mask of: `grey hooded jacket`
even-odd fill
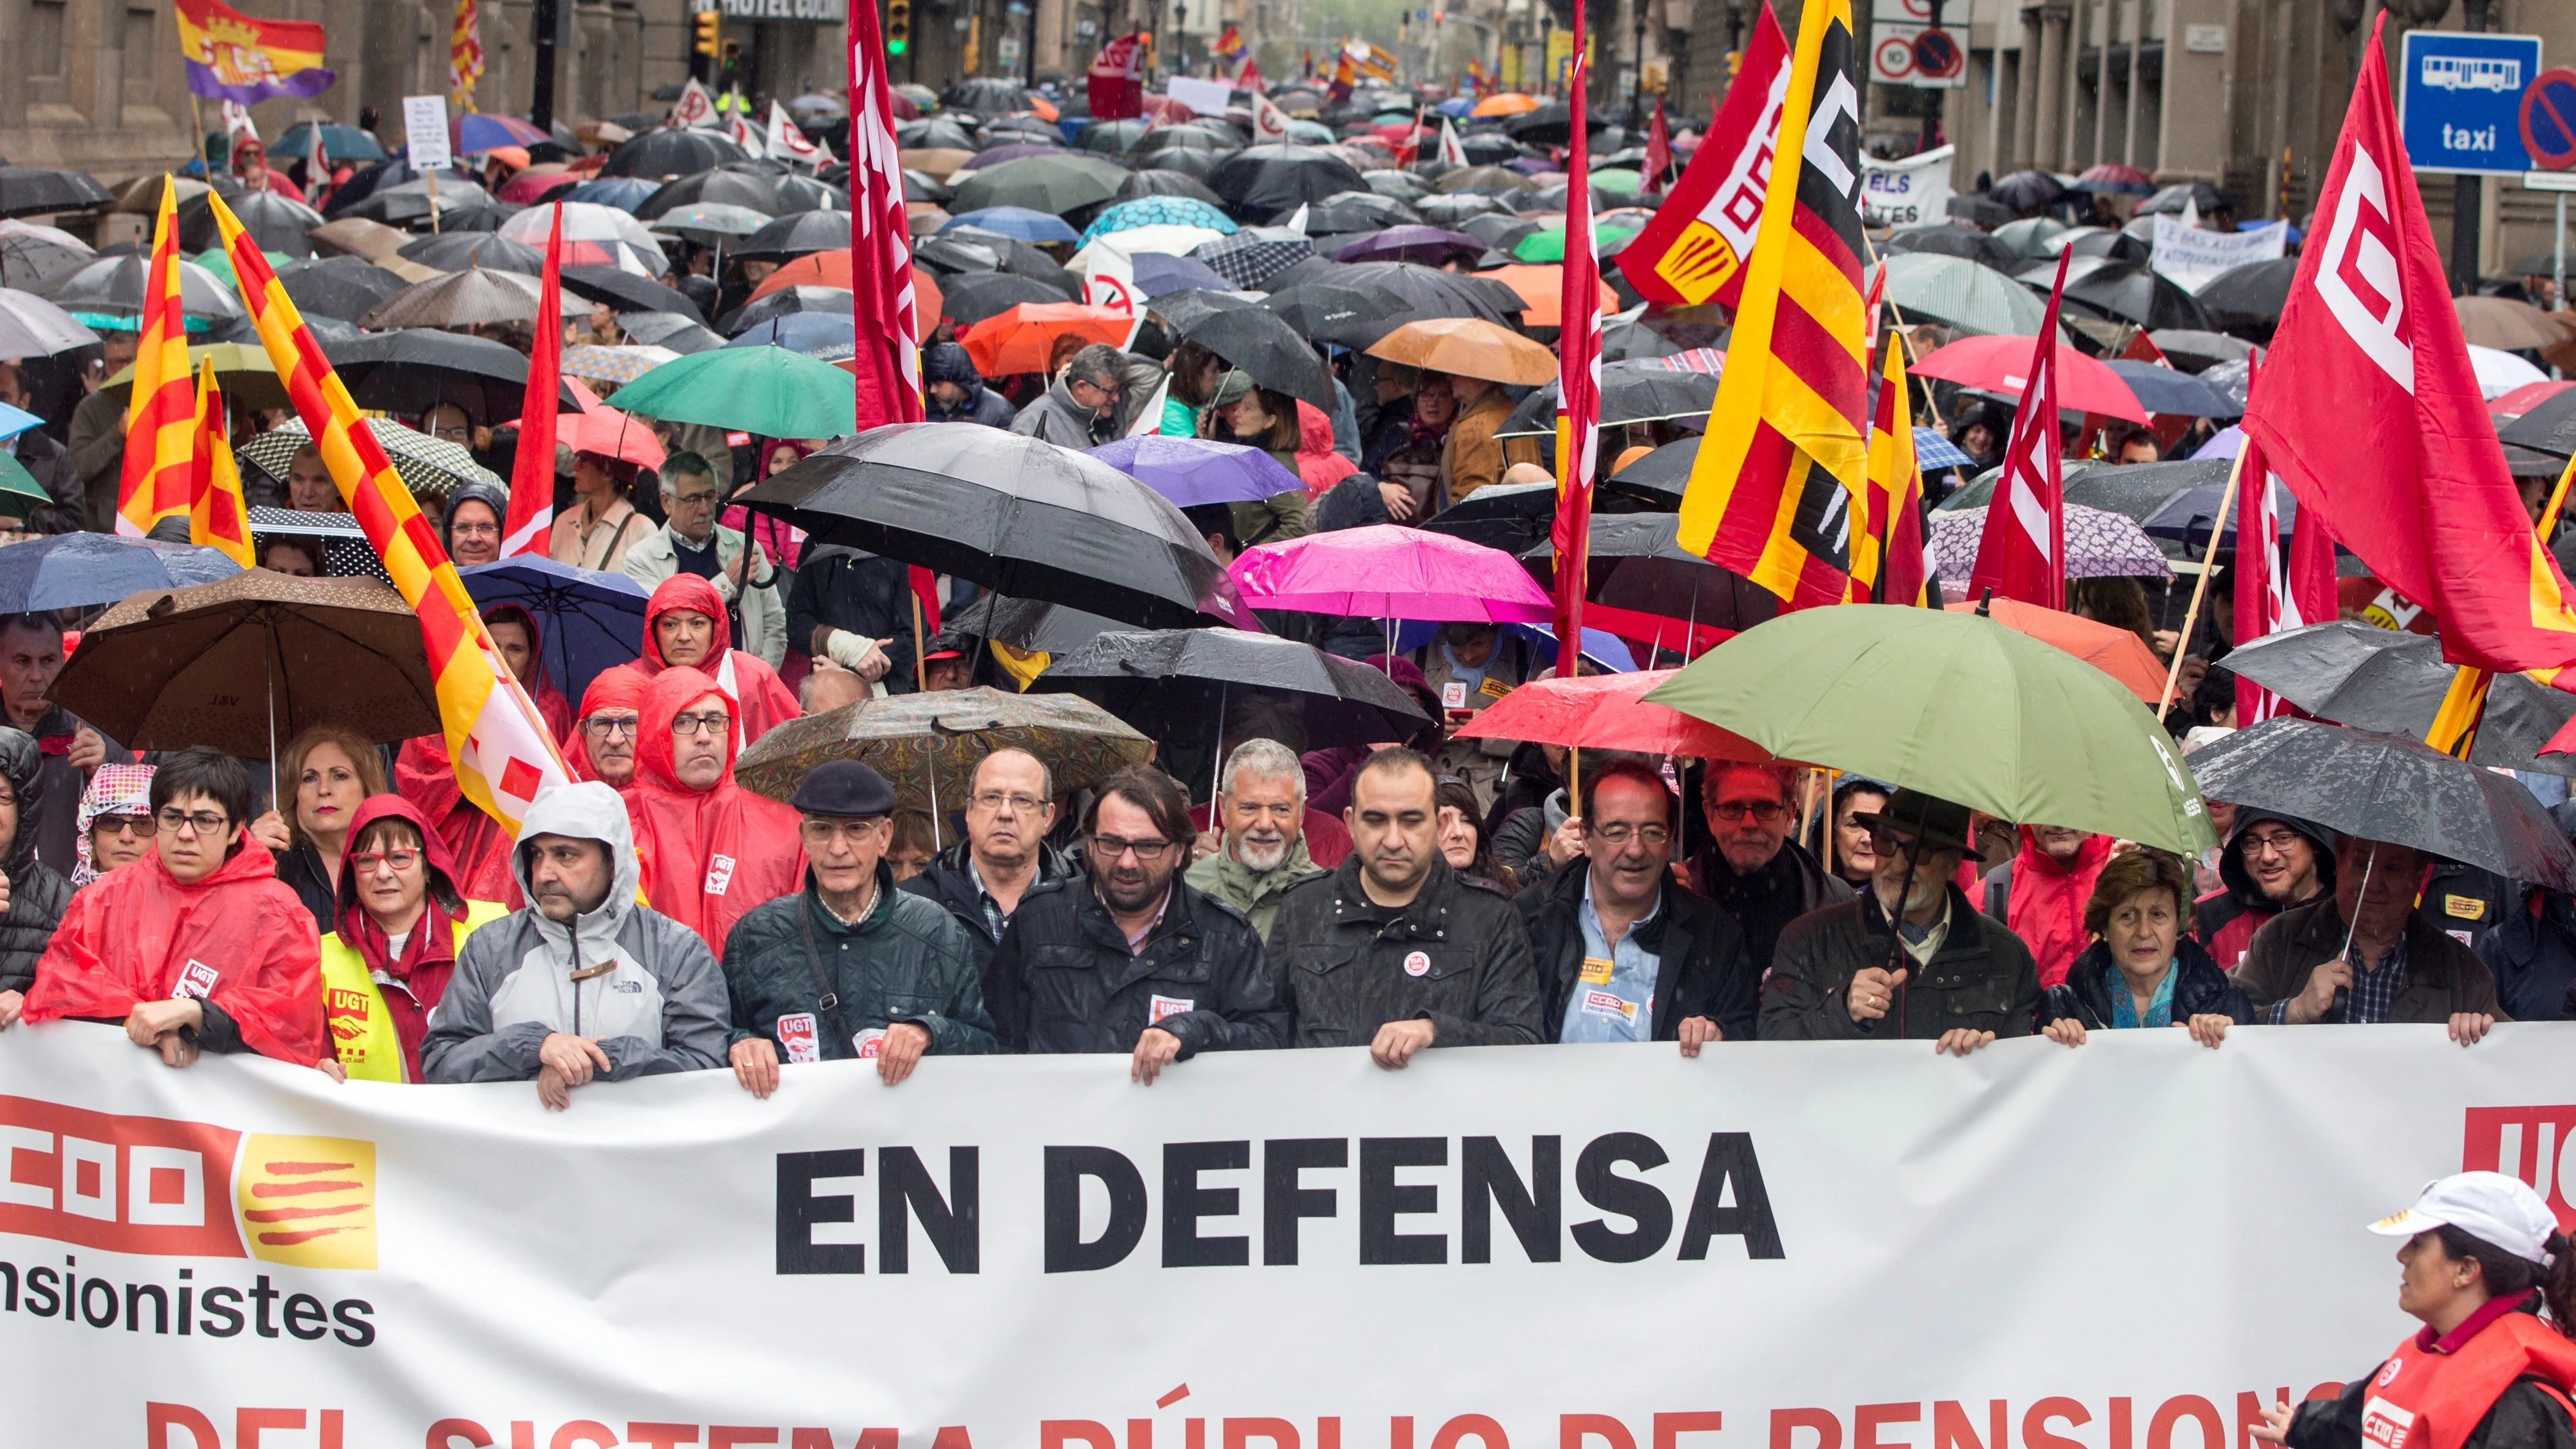
[[[598,781],[548,788],[530,805],[519,838],[550,834],[602,841],[613,861],[613,880],[603,904],[566,927],[531,906],[478,929],[461,949],[453,976],[429,1022],[422,1044],[423,1079],[435,1083],[527,1080],[539,1074],[538,1049],[547,1036],[559,1032],[594,1039],[611,1061],[608,1080],[724,1065],[731,1009],[717,960],[693,931],[636,902],[638,867],[626,810],[616,791]],[[523,895],[533,899],[526,852],[514,849],[511,869]],[[612,969],[576,981],[574,975],[603,966]]]

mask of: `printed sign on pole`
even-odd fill
[[[2399,105],[2401,127],[2409,162],[2419,172],[2521,174],[2536,168],[2525,144],[2522,122],[2524,93],[2540,78],[2542,48],[2540,37],[2412,30],[2403,37]]]
[[[1863,155],[1864,180],[1861,195],[1864,220],[1868,226],[1900,228],[1947,223],[1947,205],[1953,193],[1951,174],[1956,147],[1947,145],[1908,158],[1887,162]]]
[[[2543,71],[2523,93],[2518,107],[2519,129],[2526,151],[2538,169],[2556,171],[2576,166],[2576,70],[2561,67]]]
[[[446,97],[438,94],[404,97],[403,108],[409,164],[416,174],[447,168],[453,160],[448,131]]]
[[[1964,27],[1881,22],[1872,25],[1871,78],[1874,83],[1922,88],[1964,88],[1967,36]]]

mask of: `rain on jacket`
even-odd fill
[[[655,628],[661,614],[680,609],[704,614],[713,620],[710,654],[698,667],[738,700],[737,747],[747,746],[775,725],[800,714],[796,698],[768,665],[755,655],[734,647],[725,605],[710,582],[693,574],[676,574],[657,585],[646,603],[640,659],[614,668],[648,683],[669,666],[662,656]]]
[[[1290,1045],[1300,1047],[1367,1045],[1386,1022],[1420,1018],[1432,1022],[1437,1046],[1535,1044],[1548,1036],[1541,1019],[1542,992],[1527,934],[1509,899],[1494,889],[1465,880],[1438,858],[1412,903],[1397,910],[1370,901],[1359,878],[1361,861],[1356,853],[1333,872],[1300,882],[1282,898],[1271,930],[1271,954],[1292,1021]]]
[[[733,926],[757,906],[799,890],[805,867],[799,815],[794,809],[741,787],[732,776],[736,749],[728,738],[722,775],[704,791],[685,786],[676,775],[672,718],[709,695],[723,700],[730,715],[735,702],[702,673],[686,667],[667,669],[653,679],[641,708],[635,776],[623,798],[642,865],[640,871],[647,901],[660,913],[698,933],[712,951],[722,952]]]
[[[1801,916],[1782,932],[1763,991],[1760,1034],[1764,1040],[1936,1039],[1952,1029],[1991,1031],[1999,1037],[2027,1036],[2036,1030],[2043,994],[2030,948],[2000,922],[1975,910],[1954,883],[1948,889],[1948,926],[1941,945],[1928,964],[1903,958],[1907,975],[1888,1014],[1871,1021],[1856,1021],[1848,1013],[1848,988],[1855,973],[1865,967],[1885,968],[1891,957],[1891,929],[1875,892]]]
[[[930,1033],[930,1054],[947,1055],[999,1052],[982,996],[977,949],[958,922],[932,900],[897,890],[889,867],[880,862],[869,907],[857,925],[845,927],[820,905],[809,878],[803,889],[763,904],[742,917],[728,936],[722,962],[732,1009],[731,1042],[765,1036],[778,1045],[781,1060],[790,1060],[790,1041],[778,1023],[801,1015],[822,1060],[858,1057],[854,1042],[834,1035],[816,985],[817,963],[835,998],[842,1025],[854,1036],[896,1023],[918,1024]]]
[[[387,793],[362,802],[352,817],[348,839],[354,842],[378,820],[404,819],[422,836],[427,898],[399,956],[390,954],[388,937],[359,906],[359,874],[353,867],[343,871],[333,912],[334,930],[320,938],[320,957],[325,1021],[333,1051],[349,1078],[403,1083],[420,1081],[419,1045],[428,1021],[452,974],[457,953],[474,929],[508,914],[508,908],[495,902],[463,900],[456,886],[453,860],[428,820],[409,801]]]
[[[42,783],[44,757],[35,737],[13,728],[0,727],[0,767],[18,804],[18,825],[0,867],[9,882],[9,907],[0,917],[0,990],[26,991],[34,982],[37,965],[70,903],[72,892],[66,879],[39,859],[37,846],[46,808]]]
[[[1276,1048],[1286,1042],[1287,1016],[1259,938],[1238,910],[1187,885],[1175,872],[1165,909],[1140,952],[1133,952],[1087,875],[1062,876],[1030,887],[983,969],[985,999],[1006,1050],[1033,1053],[1128,1052],[1148,1026],[1158,1026],[1180,1039],[1182,1060],[1204,1050]]]

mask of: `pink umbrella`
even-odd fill
[[[2018,399],[2026,386],[2035,351],[2035,338],[1992,334],[1966,338],[1945,345],[1920,359],[1910,370],[1916,376],[1952,381],[1969,387]],[[2060,341],[2054,350],[2059,406],[2063,412],[2091,412],[2143,423],[2149,416],[2125,381],[2110,368]]]
[[[649,425],[599,400],[587,386],[567,377],[566,386],[574,392],[581,407],[580,412],[558,414],[558,440],[575,451],[593,453],[642,467],[660,469],[666,458],[665,449]]]
[[[1253,547],[1240,554],[1231,568],[1245,603],[1255,606],[1353,617],[1466,622],[1544,622],[1553,615],[1550,597],[1509,553],[1449,536],[1396,525],[1378,525],[1305,536]]]

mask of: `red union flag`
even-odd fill
[[[2576,615],[2565,598],[2566,581],[2532,530],[2486,410],[2391,106],[2380,42],[2375,28],[2274,344],[2274,358],[2254,387],[2244,427],[2307,514],[2310,509],[2382,580],[2433,610],[2447,660],[2492,671],[2557,670],[2576,663]]]
[[[1790,46],[1768,3],[1762,5],[1744,61],[1700,146],[1655,217],[1615,260],[1643,298],[1671,305],[1695,305],[1713,298],[1730,309],[1739,305],[1745,268],[1760,220],[1790,83]]]
[[[1088,72],[1088,97],[1092,115],[1103,120],[1137,118],[1142,112],[1143,73],[1141,35],[1133,33],[1107,41],[1097,54]]]
[[[2497,1171],[2529,1183],[2557,1216],[2562,1230],[2576,1231],[2576,1185],[2569,1180],[2576,1171],[2576,1105],[2467,1108],[2464,1127],[2462,1171]]]
[[[2290,530],[2283,529],[2285,485],[2263,456],[2259,445],[2247,439],[2240,464],[2234,609],[2238,644],[2337,617],[2338,605],[2333,543],[2315,509],[2301,512]],[[2240,728],[2288,712],[2289,706],[2278,696],[2240,675],[2235,682]],[[2285,564],[2281,548],[2285,535],[2290,545]]]
[[[2000,596],[2052,609],[2064,609],[2064,507],[2055,348],[2060,304],[2072,250],[2060,253],[2060,263],[2034,352],[2029,379],[2005,451],[2003,469],[1989,506],[1967,594],[1973,601],[1990,589]]]

